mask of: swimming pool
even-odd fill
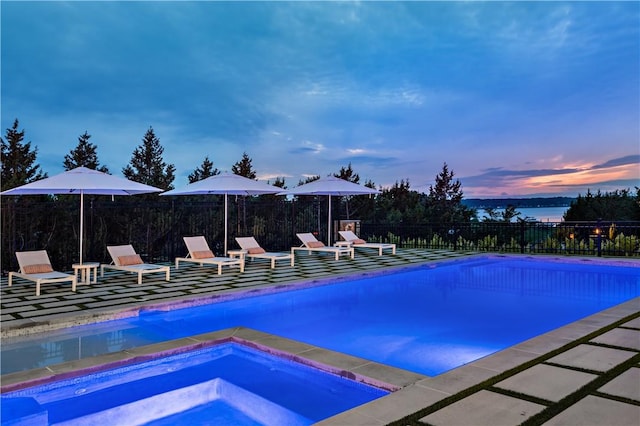
[[[282,425],[307,425],[383,396],[389,392],[234,343],[225,343],[211,347],[62,380],[2,394],[2,424],[67,424],[71,425],[116,424],[130,425],[145,424],[162,425],[185,424]]]
[[[384,274],[285,292],[249,297],[187,309],[141,312],[138,317],[79,327],[4,343],[2,350],[2,374],[153,343],[236,326],[244,326],[430,376],[434,376],[640,295],[639,268],[512,257],[494,256],[428,265],[392,274]]]

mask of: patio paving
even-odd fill
[[[231,332],[237,336],[280,351],[294,353],[307,359],[402,388],[387,396],[320,422],[324,425],[531,425],[535,424],[564,425],[640,425],[640,298],[635,299],[435,377],[427,377],[373,363],[248,329]],[[162,274],[145,276],[142,285],[137,285],[135,275],[119,272],[108,272],[93,285],[79,284],[76,294],[66,284],[43,284],[41,297],[36,297],[34,283],[16,280],[10,289],[4,277],[0,282],[1,338],[5,338],[132,315],[152,307],[201,304],[237,295],[239,291],[270,291],[284,289],[310,281],[320,282],[355,274],[381,273],[427,262],[468,257],[469,253],[412,249],[399,249],[396,255],[358,252],[355,259],[334,260],[318,255],[297,254],[295,267],[282,264],[271,270],[267,262],[248,262],[244,273],[231,269],[218,276],[213,268],[185,265],[176,270],[172,267],[170,282],[165,282]],[[108,359],[117,360],[147,351],[151,353],[163,348],[194,344],[194,338],[144,347],[123,353],[105,355]],[[50,367],[2,376],[3,382],[17,382],[53,372]],[[83,360],[58,366],[63,371],[86,367]]]

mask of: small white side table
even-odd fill
[[[98,262],[88,262],[80,264],[78,263],[72,265],[76,279],[78,279],[78,274],[80,271],[80,280],[79,282],[87,284],[93,283],[97,283],[97,271],[99,264]],[[91,274],[93,271],[93,281],[91,281]]]
[[[334,243],[335,248],[336,247],[350,247],[352,246],[352,242],[348,241],[338,241]]]
[[[238,257],[240,260],[244,260],[244,259],[246,252],[247,251],[239,249],[237,250],[228,250],[227,253],[230,258],[234,258]]]

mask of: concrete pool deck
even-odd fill
[[[320,422],[324,425],[351,425],[414,424],[447,425],[589,424],[640,425],[640,297],[617,306],[432,378],[374,363],[253,330],[237,329],[143,347],[87,359],[2,376],[2,388],[39,377],[87,368],[88,363],[105,363],[233,336],[252,343],[351,374],[364,381],[379,382],[401,388],[387,396]],[[230,295],[239,291],[256,290],[343,275],[404,267],[426,262],[467,257],[464,253],[404,249],[393,255],[378,256],[359,251],[354,259],[334,260],[315,255],[298,254],[295,267],[280,265],[271,271],[267,262],[248,262],[245,273],[230,269],[217,276],[213,268],[190,266],[173,269],[171,282],[165,282],[162,274],[144,276],[142,285],[137,285],[135,276],[119,272],[108,273],[95,284],[80,284],[76,293],[71,292],[68,284],[47,284],[42,286],[42,295],[36,298],[34,283],[17,280],[9,289],[4,278],[1,283],[1,332],[3,338],[128,315],[141,307],[184,303]],[[640,260],[614,260],[609,261],[640,267]],[[591,257],[584,262],[602,261]]]

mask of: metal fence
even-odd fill
[[[515,253],[550,253],[592,256],[639,256],[640,222],[537,222],[495,223],[489,222],[409,224],[394,225],[355,220],[360,237],[370,241],[393,242],[400,248],[420,248]],[[224,200],[222,196],[190,197],[115,197],[95,196],[85,198],[84,261],[110,262],[106,245],[131,244],[148,262],[165,262],[186,254],[182,236],[204,235],[213,251],[222,254],[224,245]],[[77,197],[59,197],[33,196],[29,197],[1,197],[0,204],[2,240],[1,249],[2,273],[17,269],[15,251],[46,249],[55,269],[66,270],[79,259],[79,201]],[[300,244],[295,236],[296,232],[313,232],[326,244],[327,228],[327,197],[302,197],[295,201],[275,196],[233,197],[229,198],[228,229],[229,248],[236,248],[235,236],[253,236],[268,250],[287,250]],[[335,206],[332,215],[339,227],[342,217],[339,205]]]

